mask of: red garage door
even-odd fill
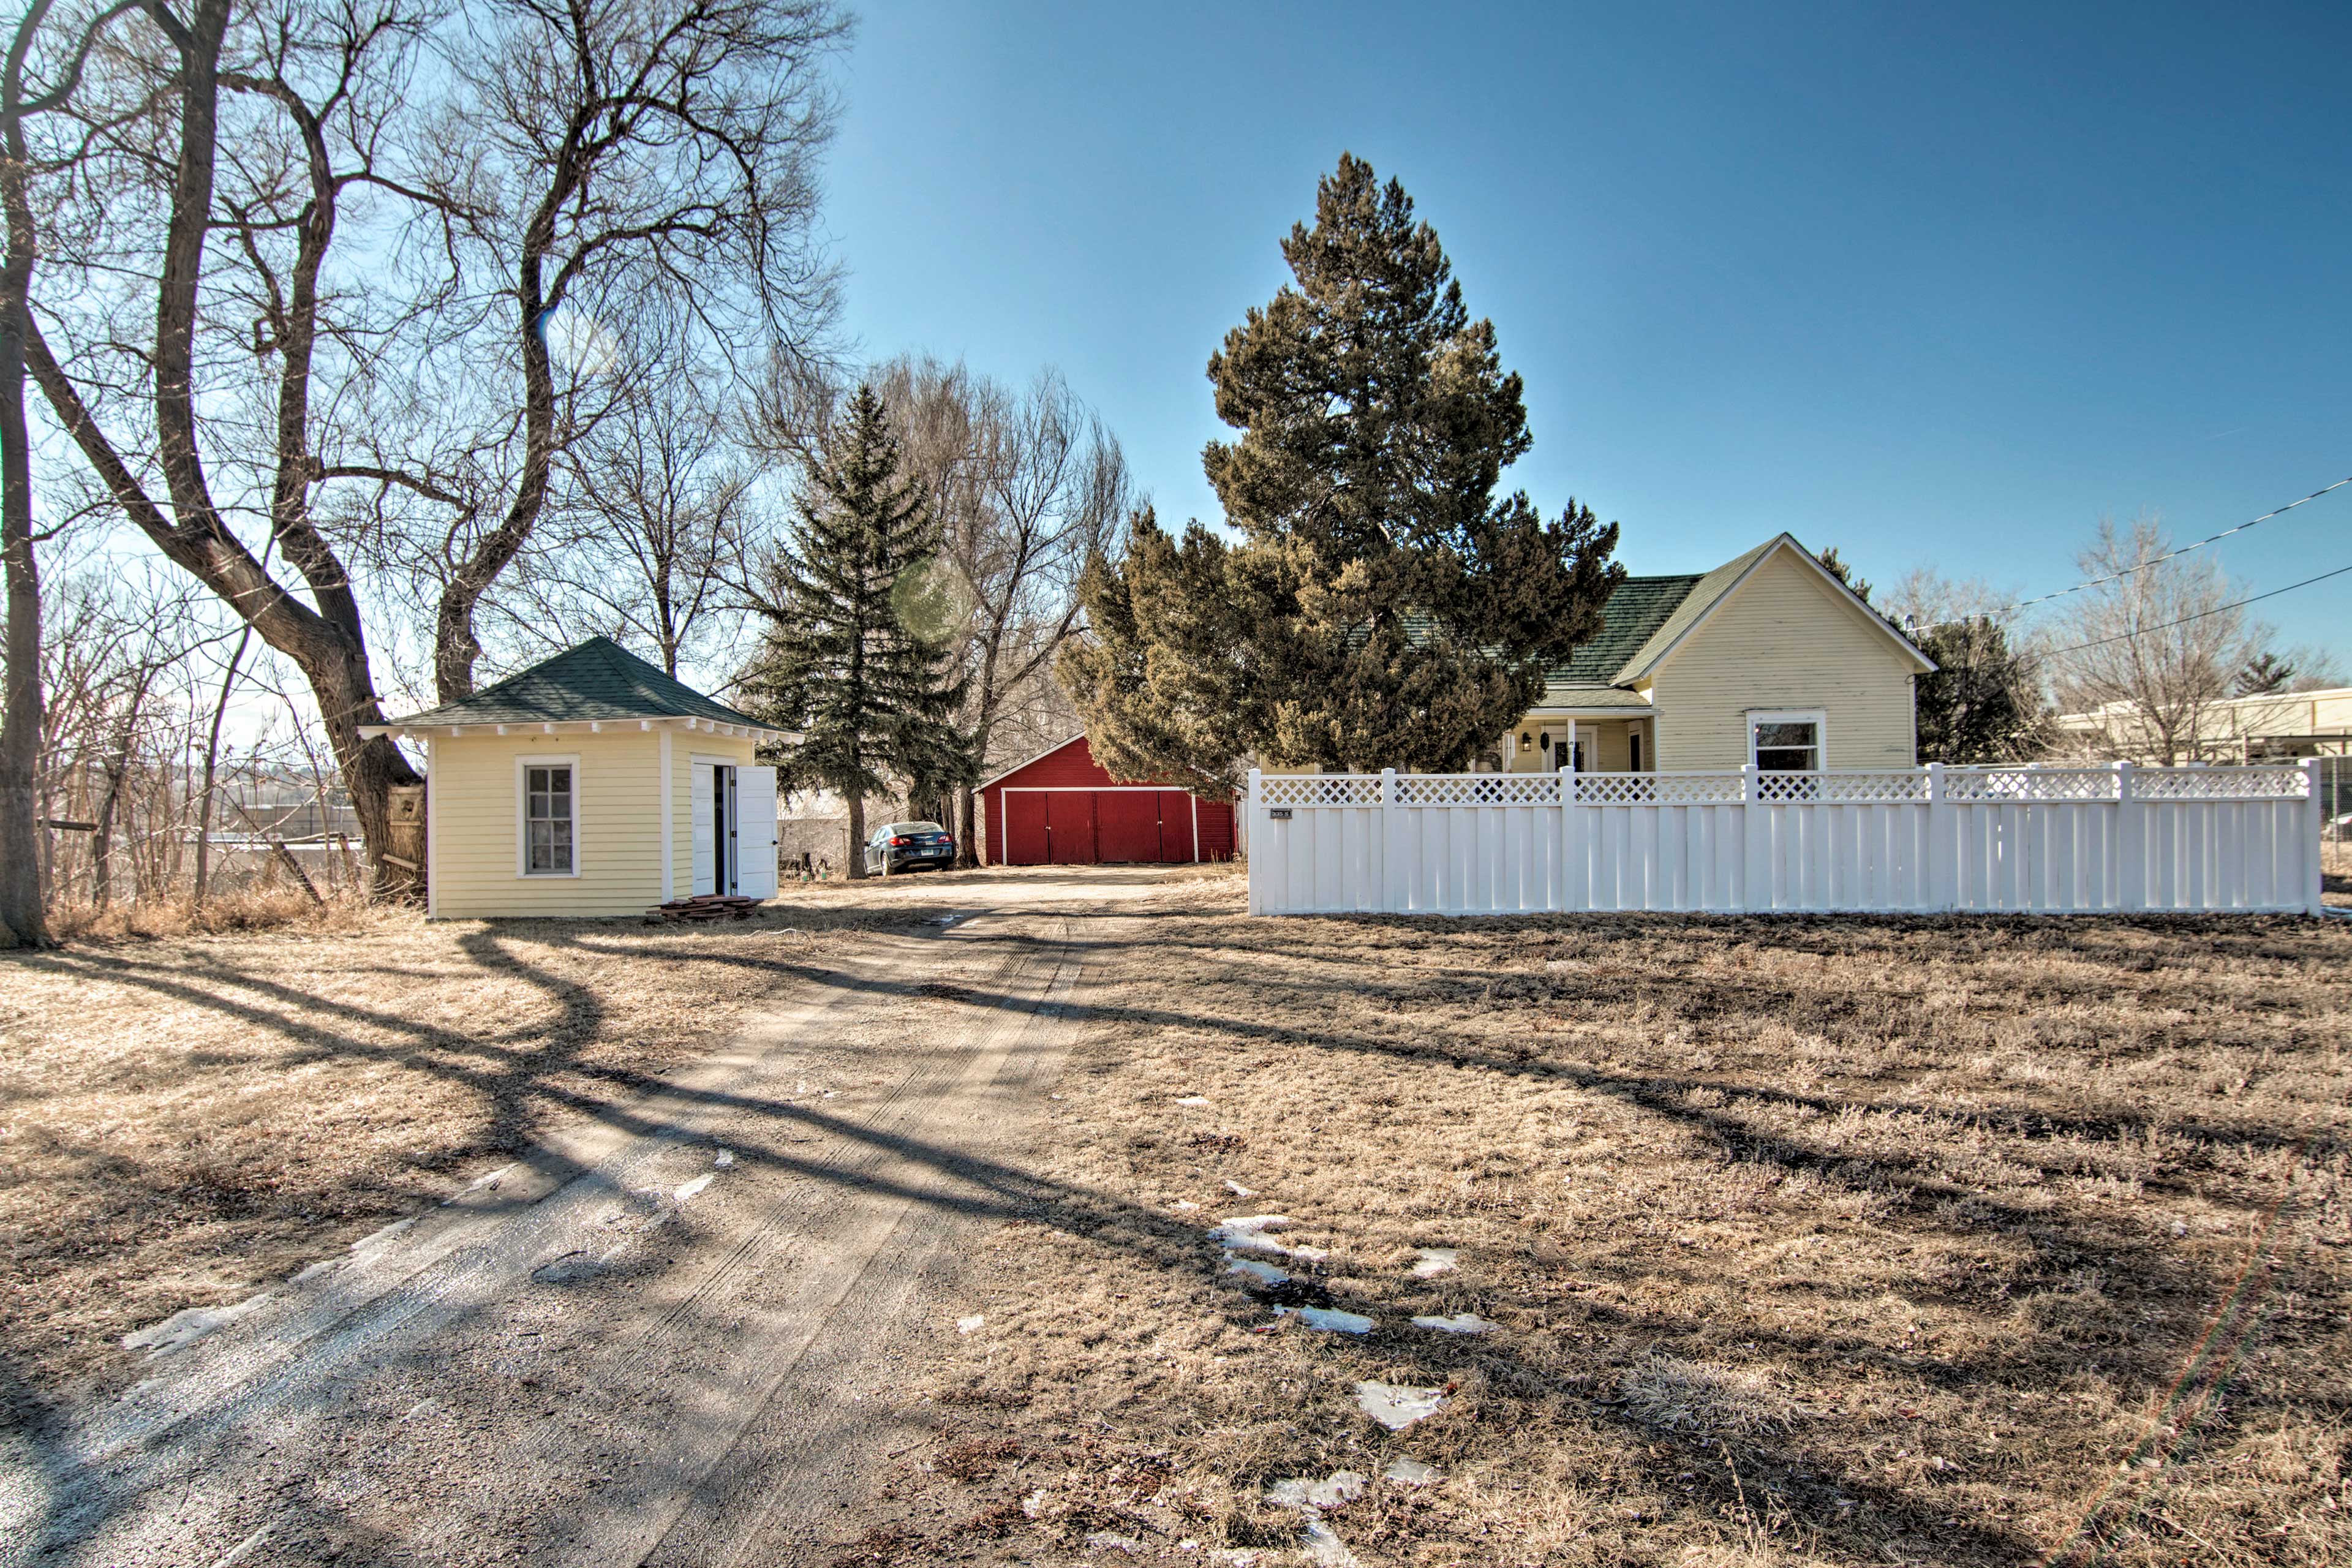
[[[1097,792],[1093,796],[1099,859],[1106,862],[1157,862],[1162,858],[1162,838],[1158,794],[1143,790]]]
[[[1047,862],[1047,836],[1046,795],[1034,792],[1008,792],[1003,796],[1007,830],[1003,864],[1036,865]]]
[[[1156,796],[1160,829],[1159,859],[1164,862],[1187,862],[1194,860],[1192,804],[1192,795],[1181,791],[1161,791]]]
[[[1045,792],[1049,861],[1055,864],[1088,864],[1097,861],[1095,793],[1056,790]]]

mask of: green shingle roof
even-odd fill
[[[696,691],[605,637],[599,636],[466,698],[391,723],[414,726],[499,723],[530,723],[662,718],[691,718],[763,728],[764,723]]]
[[[1549,672],[1548,682],[1553,686],[1584,687],[1613,685],[1619,671],[1704,579],[1696,574],[1626,577],[1612,594],[1603,608],[1603,626],[1595,637],[1575,648],[1567,666]]]
[[[1702,575],[1687,580],[1690,585],[1664,616],[1626,651],[1606,679],[1612,681],[1629,680],[1643,672],[1669,647],[1728,593],[1748,570],[1785,535],[1777,536]]]

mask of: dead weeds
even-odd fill
[[[940,1337],[934,1442],[893,1485],[917,1531],[893,1562],[1297,1562],[1307,1516],[1265,1500],[1276,1480],[1352,1472],[1370,1483],[1322,1517],[1363,1563],[2336,1563],[2352,1560],[2346,1041],[2352,1034],[2352,928],[2307,921],[1247,920],[1225,903],[1156,914],[1133,947],[1106,946],[1033,1168],[1054,1198],[984,1247],[965,1305],[986,1327]],[[1270,1289],[1230,1267],[1207,1228],[1226,1216],[1285,1215],[1289,1283]],[[1435,1415],[1391,1433],[1357,1408],[1360,1380],[1448,1391]],[[1375,1320],[1370,1334],[1318,1332],[1270,1306],[1304,1298]],[[962,1478],[940,1457],[1012,1444],[1023,1459]],[[1413,1326],[1466,1312],[1492,1326],[1479,1334]]]

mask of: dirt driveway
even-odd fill
[[[1045,1199],[1018,1157],[1063,1047],[1062,1013],[1090,984],[1089,952],[1128,935],[1122,910],[1200,874],[1110,869],[972,873],[797,894],[805,902],[919,899],[949,908],[920,931],[876,932],[776,999],[727,1045],[644,1094],[551,1132],[529,1154],[456,1198],[245,1304],[177,1324],[210,1331],[163,1356],[128,1394],[35,1436],[20,1429],[0,1442],[0,1563],[698,1563],[812,1561],[910,1415],[893,1393],[908,1343],[954,1319],[959,1237],[973,1226],[1034,1211]]]

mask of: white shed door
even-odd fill
[[[698,895],[719,892],[715,879],[715,857],[713,771],[709,765],[698,762],[690,765],[690,815],[692,843],[692,878],[690,892]]]
[[[742,896],[761,900],[775,897],[778,858],[777,795],[776,770],[772,766],[740,766],[735,770],[736,891]]]

